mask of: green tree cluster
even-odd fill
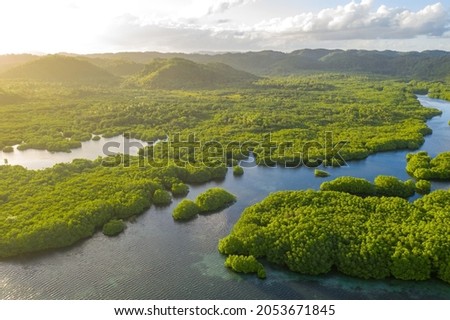
[[[189,192],[189,187],[187,184],[183,183],[179,182],[181,183],[176,183],[172,184],[171,189],[171,191],[174,197],[179,197],[186,196]]]
[[[240,255],[230,255],[226,257],[225,266],[231,269],[236,272],[241,273],[256,273],[259,279],[266,279],[266,272],[263,265],[252,255],[248,256]]]
[[[314,175],[317,177],[326,177],[330,176],[330,173],[324,170],[315,169],[314,171]]]
[[[200,213],[200,209],[196,203],[191,200],[187,199],[183,199],[176,207],[173,212],[172,215],[175,220],[190,220],[194,218]]]
[[[333,156],[326,144],[325,132],[330,131],[334,134],[333,141],[349,141],[339,152],[344,159],[362,159],[375,152],[399,149],[416,149],[424,142],[424,135],[432,133],[424,122],[433,116],[440,114],[439,110],[422,107],[417,100],[409,84],[386,79],[356,75],[323,74],[262,80],[251,87],[245,87],[217,90],[152,90],[110,86],[89,86],[81,84],[64,84],[36,82],[22,80],[10,81],[0,79],[0,90],[6,94],[26,97],[26,100],[11,100],[5,108],[0,108],[0,118],[9,120],[0,129],[0,148],[20,143],[19,151],[31,148],[53,151],[69,151],[95,135],[110,137],[126,133],[131,137],[147,141],[156,141],[180,133],[183,143],[171,141],[184,147],[175,151],[158,150],[165,144],[157,144],[147,149],[149,156],[158,160],[165,159],[174,160],[181,167],[189,159],[206,166],[216,160],[224,164],[234,164],[234,160],[245,158],[253,150],[259,164],[297,166],[302,163],[317,162],[337,166],[341,161]],[[196,132],[197,141],[221,143],[201,146],[194,144],[186,146],[187,138],[191,132]],[[313,141],[320,143],[318,150],[303,151],[304,144]],[[272,140],[278,142],[275,147],[265,141],[264,134],[272,132]],[[193,183],[202,182],[204,173],[192,179]],[[238,146],[253,141],[256,145]]]
[[[102,229],[103,234],[104,234],[111,237],[114,236],[115,236],[123,232],[125,228],[125,223],[121,220],[114,219],[112,220],[111,220],[104,225]]]
[[[435,158],[431,158],[426,151],[422,151],[415,154],[408,154],[406,158],[407,160],[406,170],[409,174],[417,179],[428,180],[450,180],[450,152],[445,152],[438,154]]]
[[[226,208],[233,204],[236,200],[236,197],[225,190],[221,188],[215,187],[216,188],[211,188],[204,192],[198,195],[195,202],[187,199],[182,200],[176,207],[173,212],[172,215],[175,220],[189,220],[197,216],[197,214],[203,214],[217,212]]]
[[[450,192],[441,190],[433,192],[411,203],[402,198],[374,197],[361,197],[341,192],[327,191],[322,192],[310,191],[285,191],[272,194],[261,202],[246,208],[228,236],[220,240],[218,248],[220,252],[226,255],[240,255],[264,258],[273,263],[288,267],[292,271],[314,275],[327,273],[334,269],[351,276],[380,279],[391,277],[407,280],[424,280],[436,276],[450,284],[450,240],[448,236],[450,232]]]
[[[325,191],[338,191],[360,196],[379,196],[408,198],[414,195],[415,191],[415,183],[412,179],[404,182],[393,176],[388,176],[380,175],[375,178],[374,183],[372,183],[365,179],[346,176],[339,177],[331,181],[321,183],[320,190]]]
[[[157,190],[156,189],[153,195],[153,203],[158,206],[165,206],[169,205],[172,201],[172,199],[171,195],[168,191],[160,189]]]
[[[237,165],[235,166],[233,166],[233,175],[236,176],[242,176],[244,174],[244,170],[241,166]]]
[[[91,236],[111,220],[125,220],[142,213],[155,202],[163,203],[159,200],[169,201],[171,195],[164,188],[173,182],[186,181],[196,173],[195,169],[188,170],[177,166],[173,163],[163,168],[141,167],[137,157],[122,157],[121,162],[126,158],[129,163],[129,167],[119,166],[108,167],[103,165],[104,161],[109,162],[110,159],[98,159],[94,161],[78,159],[69,164],[62,163],[43,170],[28,170],[19,166],[0,166],[0,243],[0,257],[7,257],[25,253],[69,246],[80,240]]]
[[[236,200],[236,196],[235,196],[222,188],[215,187],[209,189],[198,196],[195,201],[197,205],[200,209],[200,213],[210,213],[219,211],[224,209],[228,207],[233,204]]]
[[[427,180],[418,180],[415,185],[416,193],[424,195],[430,193],[431,189],[431,182]]]

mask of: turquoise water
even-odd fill
[[[322,182],[344,175],[351,175],[371,179],[380,174],[395,175],[403,179],[409,178],[404,169],[406,151],[379,153],[362,161],[350,162],[348,167],[327,169],[332,175],[328,178],[315,178],[313,170],[308,168],[290,169],[257,167],[246,169],[244,176],[238,178],[229,173],[224,181],[214,182],[199,186],[192,186],[188,198],[193,199],[201,192],[213,186],[221,186],[239,196],[236,204],[220,213],[199,217],[187,223],[175,223],[171,216],[172,209],[180,200],[175,200],[170,207],[159,209],[151,208],[133,223],[129,223],[126,232],[115,238],[107,238],[100,233],[70,248],[0,261],[0,299],[7,299],[450,299],[450,286],[438,280],[419,282],[392,280],[365,280],[348,277],[337,273],[316,277],[296,274],[279,267],[267,265],[268,278],[262,281],[253,276],[236,274],[223,267],[224,257],[217,252],[217,240],[226,235],[237,220],[244,208],[264,198],[270,193],[278,190],[317,189]],[[450,149],[450,127],[447,123],[450,118],[450,103],[419,96],[422,105],[437,107],[443,111],[442,116],[434,118],[427,123],[434,130],[433,135],[427,137],[422,149],[433,155]],[[450,188],[450,183],[433,183],[433,188]]]

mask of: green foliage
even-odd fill
[[[266,278],[266,273],[263,265],[259,262],[257,260],[254,256],[250,255],[251,256],[237,255],[229,255],[226,259],[225,266],[231,269],[236,272],[243,273],[257,273],[257,276],[262,279]]]
[[[426,180],[420,180],[416,182],[415,187],[417,193],[425,195],[426,194],[430,193],[431,189],[431,182]]]
[[[235,166],[233,166],[233,175],[236,176],[242,176],[244,174],[244,170],[241,166],[237,165]]]
[[[168,205],[172,202],[172,198],[170,193],[168,191],[159,189],[154,192],[153,197],[152,199],[154,204],[158,206],[164,206]]]
[[[81,239],[90,237],[110,220],[128,219],[142,213],[151,206],[152,195],[161,194],[166,200],[168,193],[162,189],[164,180],[183,181],[189,177],[189,173],[184,169],[171,164],[163,168],[140,167],[137,158],[129,157],[129,167],[117,166],[106,167],[102,165],[103,159],[93,161],[78,159],[69,164],[62,163],[48,169],[35,171],[18,166],[0,166],[0,246],[0,257],[7,257],[25,253],[69,246]]]
[[[408,198],[414,195],[415,191],[415,184],[413,181],[409,182],[404,182],[393,176],[387,176],[381,175],[375,178],[374,183],[376,190],[376,195],[379,196],[395,197]]]
[[[450,152],[445,152],[441,153],[432,159],[427,152],[422,151],[416,154],[407,154],[407,163],[406,170],[409,174],[417,179],[428,180],[450,180]]]
[[[230,206],[236,201],[236,197],[225,190],[221,188],[215,187],[216,188],[211,188],[206,191],[202,193],[197,197],[195,201],[201,212],[199,213],[207,213],[216,212],[224,209]]]
[[[330,172],[329,174],[328,172],[323,170],[315,169],[314,171],[314,175],[317,177],[326,177],[330,176]]]
[[[92,140],[94,141],[98,141],[102,138],[100,136],[96,135],[92,137]]]
[[[13,68],[2,74],[2,77],[8,79],[19,79],[36,80],[41,81],[74,84],[72,83],[85,84],[95,84],[97,85],[102,83],[107,85],[117,82],[117,79],[112,75],[103,69],[93,65],[86,61],[77,58],[59,55],[48,55]]]
[[[171,90],[178,89],[190,89],[221,88],[225,86],[230,86],[234,87],[244,84],[249,84],[259,78],[247,72],[235,70],[231,67],[221,63],[207,64],[199,64],[188,60],[176,58],[166,60],[157,59],[145,66],[144,70],[139,74],[129,79],[126,83],[127,86],[136,87],[134,86],[156,89],[167,89]]]
[[[125,228],[126,227],[124,222],[121,220],[113,219],[106,223],[103,227],[103,234],[107,235],[108,236],[115,236],[121,233]]]
[[[255,140],[254,153],[258,163],[269,165],[276,163],[292,166],[319,159],[328,165],[336,165],[340,163],[327,143],[325,132],[333,132],[333,147],[339,140],[349,141],[339,152],[344,159],[362,159],[375,152],[399,149],[415,149],[423,143],[425,135],[430,133],[424,120],[441,113],[437,110],[420,106],[407,83],[365,76],[329,74],[317,75],[298,77],[268,78],[252,86],[217,90],[188,91],[135,89],[131,88],[48,83],[14,80],[0,80],[0,93],[26,98],[10,101],[6,108],[0,108],[0,118],[9,120],[0,129],[0,147],[19,144],[21,150],[31,148],[55,151],[68,151],[77,147],[92,134],[110,137],[126,133],[133,137],[146,141],[169,138],[172,146],[178,144],[174,140],[175,133],[180,133],[181,141],[187,141],[189,134],[195,132],[197,141],[216,141],[221,144],[216,153],[198,147],[194,142],[191,148],[182,148],[176,152],[162,143],[146,148],[150,157],[156,161],[174,160],[180,165],[186,164],[186,160],[191,159],[202,165],[209,165],[217,154],[217,162],[232,164],[248,155],[251,148],[240,148],[239,143]],[[309,141],[317,141],[322,147],[308,155],[302,148]],[[209,174],[205,172],[191,182],[200,182]],[[263,134],[272,132],[271,141]],[[271,142],[278,143],[273,149]],[[65,136],[68,131],[73,134]]]
[[[326,191],[335,191],[344,192],[356,195],[363,196],[371,196],[375,195],[376,191],[375,186],[371,183],[365,179],[361,178],[349,177],[339,177],[334,180],[322,183],[319,190]]]
[[[171,191],[173,195],[173,196],[178,197],[186,196],[189,192],[189,186],[183,183],[173,183],[171,187]]]
[[[338,191],[360,196],[379,196],[408,198],[414,195],[415,191],[415,183],[412,179],[404,182],[393,176],[385,176],[381,175],[376,177],[373,184],[365,179],[361,178],[349,177],[346,176],[337,178],[334,180],[322,183],[319,190],[326,191]]]
[[[197,205],[197,204],[192,201],[187,199],[183,199],[176,207],[173,212],[172,215],[175,220],[190,220],[197,216],[200,212],[200,208]]]
[[[14,148],[11,146],[7,146],[3,147],[2,151],[5,153],[10,153],[14,152]]]
[[[450,242],[448,236],[450,232],[450,192],[441,190],[433,192],[412,203],[397,197],[360,197],[341,192],[320,192],[308,190],[304,191],[278,192],[270,195],[261,202],[246,208],[228,236],[220,240],[218,247],[220,252],[227,255],[241,255],[267,259],[270,262],[286,266],[291,270],[312,275],[326,273],[335,268],[341,272],[352,276],[381,279],[392,276],[400,279],[411,280],[424,280],[434,275],[449,283]]]

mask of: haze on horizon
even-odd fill
[[[163,2],[140,0],[76,0],[2,0],[0,4],[0,33],[2,41],[0,54],[15,53],[52,53],[61,52],[84,53],[130,51],[194,52],[205,51],[212,52],[262,50],[290,51],[305,48],[398,50],[397,51],[450,50],[450,0],[438,2],[423,0],[414,1],[358,0],[329,0],[323,1],[283,0],[276,1],[264,0],[167,0]]]

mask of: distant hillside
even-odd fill
[[[28,54],[11,54],[9,55],[0,55],[0,73],[2,73],[12,68],[25,63],[29,62],[33,60],[39,59],[39,56]]]
[[[247,72],[237,70],[227,65],[220,63],[200,64],[185,59],[177,58],[171,59],[156,59],[151,63],[145,66],[144,70],[137,75],[129,79],[125,84],[129,86],[140,86],[155,89],[193,89],[216,88],[227,86],[236,86],[247,85],[259,78]]]
[[[83,60],[77,58],[59,55],[50,55],[32,61],[13,68],[0,75],[1,78],[12,79],[25,79],[52,82],[72,83],[91,84],[110,84],[116,82],[117,80],[114,76],[103,69]]]
[[[145,68],[145,64],[123,59],[95,58],[87,58],[86,60],[91,63],[103,69],[116,76],[121,77],[128,76],[136,74],[140,72]]]
[[[406,78],[412,78],[420,80],[450,80],[450,52],[440,51],[408,52],[353,50],[302,49],[287,53],[270,51],[207,54],[203,53],[188,54],[184,53],[132,52],[90,54],[86,55],[76,55],[64,54],[72,59],[72,64],[66,70],[72,70],[69,74],[61,73],[61,67],[55,66],[59,63],[70,64],[66,61],[60,61],[62,56],[49,56],[42,58],[31,55],[12,55],[0,56],[0,72],[15,66],[13,70],[8,71],[9,76],[16,77],[25,75],[32,78],[40,79],[45,78],[49,81],[71,81],[75,78],[84,82],[87,76],[91,75],[93,79],[106,79],[112,75],[119,77],[125,77],[137,74],[143,70],[146,64],[151,64],[161,59],[175,61],[179,59],[188,60],[204,66],[202,67],[180,63],[169,66],[161,67],[164,71],[160,77],[163,82],[166,73],[170,77],[169,69],[176,67],[181,70],[173,72],[183,74],[182,69],[196,68],[199,75],[207,73],[206,69],[213,69],[211,64],[225,64],[235,69],[262,76],[267,75],[283,75],[316,72],[332,72],[367,73]],[[151,81],[147,69],[140,77],[140,82]],[[193,86],[201,87],[205,85],[200,75],[197,79],[190,79],[199,83]],[[230,76],[233,72],[223,70],[219,72]],[[17,64],[28,62],[27,67],[17,67]],[[82,66],[77,58],[89,64]],[[241,73],[240,76],[232,76],[232,78],[248,77]],[[204,78],[216,78],[211,73]],[[179,88],[186,86],[180,83],[175,86]],[[98,67],[95,72],[92,65]],[[159,86],[154,82],[151,86]],[[39,68],[40,64],[46,67]],[[54,70],[51,74],[48,70]]]
[[[324,72],[330,71],[334,72],[367,73],[420,79],[441,80],[450,77],[450,52],[440,51],[408,52],[382,51],[350,50],[304,49],[288,53],[270,51],[212,54],[194,54],[174,53],[140,52],[92,55],[98,58],[118,58],[139,63],[147,63],[159,58],[171,58],[178,57],[200,63],[223,63],[240,70],[259,75],[280,75],[319,71]]]

